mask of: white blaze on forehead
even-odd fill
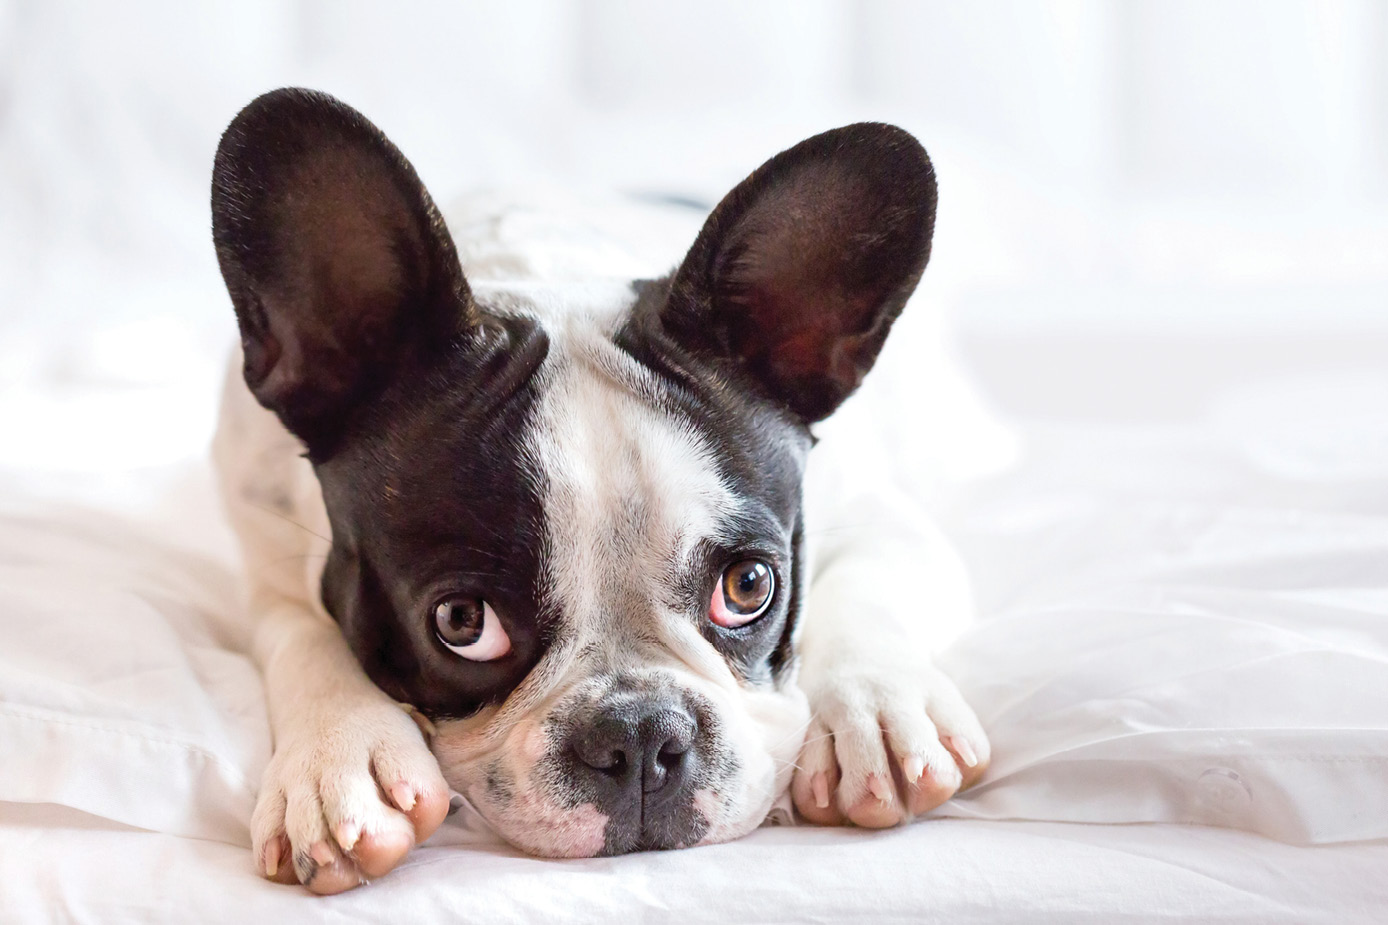
[[[688,423],[660,408],[661,384],[654,374],[611,343],[612,320],[571,316],[546,326],[551,338],[547,377],[527,445],[540,480],[547,534],[546,589],[570,626],[592,626],[633,607],[659,611],[679,573],[699,543],[719,537],[739,502],[720,475],[713,452]]]

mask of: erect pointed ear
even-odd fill
[[[890,125],[862,122],[817,135],[775,156],[736,187],[713,211],[673,280],[661,320],[668,334],[695,352],[713,352],[734,365],[750,383],[809,423],[827,417],[858,386],[875,361],[893,322],[914,289],[928,260],[936,205],[936,180],[926,152],[908,132]]]
[[[212,192],[213,235],[221,271],[235,307],[245,354],[245,379],[253,394],[316,452],[327,446],[354,405],[378,390],[400,363],[421,361],[444,348],[475,322],[475,310],[446,226],[411,165],[376,127],[353,109],[322,93],[284,88],[261,96],[240,112],[223,135],[215,159]]]

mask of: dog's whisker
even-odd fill
[[[811,741],[817,741],[818,737],[807,739],[805,737],[805,733],[801,732],[793,732],[777,740],[772,747],[773,750],[778,750],[783,746],[792,741],[798,738],[802,740],[802,746]]]
[[[271,565],[277,565],[292,561],[300,561],[314,559],[328,559],[327,553],[303,553],[299,554],[289,555],[272,560],[266,564]]]
[[[246,500],[247,504],[256,509],[276,517],[300,529],[323,542],[331,544],[331,539],[320,534],[286,514],[271,507]]]

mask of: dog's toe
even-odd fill
[[[412,828],[406,824],[364,834],[356,845],[353,856],[363,875],[368,878],[380,877],[397,866],[415,845]]]
[[[946,754],[944,761],[936,761],[925,765],[920,774],[916,778],[905,780],[904,797],[912,815],[918,815],[929,811],[943,804],[959,790],[961,782],[961,776],[958,769]]]
[[[889,827],[937,808],[957,792],[977,781],[987,768],[990,755],[987,737],[955,686],[940,672],[926,668],[885,672],[841,671],[814,689],[809,698],[816,713],[790,788],[796,807],[807,821],[818,824],[852,824],[874,828]]]
[[[283,831],[277,831],[258,843],[255,854],[259,859],[259,872],[269,880],[283,884],[291,884],[297,882],[291,855],[292,847],[287,836]]]
[[[340,893],[360,885],[363,881],[362,875],[351,859],[341,856],[324,840],[311,847],[308,852],[296,852],[294,868],[302,884],[313,893],[324,895]]]
[[[865,712],[850,710],[840,716],[832,726],[840,777],[837,800],[842,813],[854,824],[874,828],[890,827],[904,820],[906,814],[895,787],[890,755],[886,748],[881,722],[875,710]]]
[[[839,776],[832,737],[821,721],[815,720],[810,727],[792,779],[791,794],[795,807],[808,822],[820,825],[841,825],[845,822],[836,802]]]
[[[415,843],[422,842],[429,838],[446,817],[449,809],[449,790],[439,771],[437,762],[427,750],[421,753],[415,750],[383,747],[373,752],[371,763],[381,790],[395,807],[409,819],[413,827]]]
[[[904,820],[904,812],[890,782],[874,776],[867,781],[868,789],[856,800],[846,807],[845,814],[853,824],[867,828],[885,828],[897,825]]]
[[[356,716],[353,724],[310,732],[281,744],[266,771],[252,824],[254,849],[261,875],[278,882],[299,882],[315,894],[337,893],[388,873],[420,841],[432,834],[448,813],[448,790],[435,760],[412,720],[392,706]]]

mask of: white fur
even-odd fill
[[[747,690],[684,615],[663,611],[642,631],[611,605],[613,589],[635,584],[639,601],[661,600],[658,585],[698,542],[718,534],[721,515],[738,502],[718,477],[708,448],[649,401],[643,370],[605,341],[629,289],[617,282],[507,282],[490,288],[475,275],[488,268],[523,277],[528,267],[554,267],[542,254],[524,260],[524,242],[497,243],[511,226],[481,210],[464,224],[498,238],[462,250],[478,294],[506,290],[544,319],[551,338],[547,391],[530,441],[530,466],[544,481],[553,555],[546,581],[572,622],[508,701],[469,718],[439,725],[436,750],[450,782],[477,801],[477,770],[485,760],[502,760],[521,783],[521,801],[497,821],[514,841],[540,853],[583,854],[599,849],[604,818],[591,805],[561,812],[529,789],[525,766],[547,707],[572,694],[578,656],[590,642],[610,666],[663,672],[713,701],[728,718],[730,744],[747,760],[738,788],[699,801],[713,817],[705,841],[733,838],[757,825],[790,779],[810,712],[800,692]],[[970,616],[969,581],[958,558],[911,500],[895,495],[870,441],[848,429],[852,439],[833,440],[831,428],[813,454],[807,490],[808,530],[813,556],[805,605],[800,681],[814,715],[795,781],[798,805],[826,781],[832,806],[854,820],[883,825],[912,815],[912,794],[890,790],[890,765],[931,770],[946,787],[960,775],[939,737],[964,736],[985,765],[988,741],[951,682],[931,666],[930,655]],[[317,596],[329,528],[317,482],[295,439],[249,396],[237,363],[229,380],[215,450],[225,502],[245,553],[257,657],[265,673],[276,745],[255,816],[255,849],[262,865],[270,841],[287,834],[301,880],[315,871],[305,860],[316,846],[350,869],[345,846],[330,837],[333,826],[399,829],[409,824],[386,796],[399,783],[421,794],[443,786],[437,762],[410,717],[367,679]],[[619,550],[628,564],[618,575],[606,565]],[[643,518],[626,517],[633,496],[643,500]],[[562,239],[570,258],[580,238]],[[523,256],[508,262],[504,252],[519,247]]]
[[[280,866],[293,862],[300,882],[310,882],[320,866],[353,869],[345,854],[353,831],[388,836],[410,832],[412,827],[398,807],[379,798],[401,787],[416,797],[446,794],[446,785],[414,719],[367,678],[334,621],[323,608],[317,592],[328,547],[329,527],[318,482],[299,445],[273,414],[260,407],[243,384],[238,357],[231,367],[213,450],[226,511],[240,541],[248,585],[248,611],[255,624],[252,649],[264,675],[275,749],[262,781],[251,831],[257,866],[268,873],[266,851],[275,839],[287,836],[293,855],[280,858]],[[326,864],[309,860],[315,847],[334,859]]]
[[[615,630],[609,610],[615,593],[635,587],[643,599],[660,598],[660,586],[685,563],[700,540],[718,538],[724,517],[738,509],[738,498],[720,479],[711,451],[699,437],[641,397],[656,391],[651,374],[610,343],[611,325],[585,314],[575,314],[547,325],[551,340],[549,378],[528,442],[534,474],[540,479],[549,529],[548,592],[581,624]]]
[[[568,856],[586,853],[606,818],[589,806],[576,816],[587,825],[564,823],[533,782],[534,762],[508,760],[516,736],[534,737],[554,707],[595,675],[645,675],[714,702],[722,720],[723,746],[740,757],[739,774],[718,782],[721,800],[704,802],[713,814],[707,839],[724,840],[758,825],[786,784],[808,714],[799,691],[748,691],[701,635],[689,614],[665,605],[670,577],[688,570],[699,542],[721,538],[723,524],[740,509],[740,498],[721,480],[713,453],[697,433],[661,410],[660,386],[650,372],[611,344],[614,327],[632,295],[626,285],[605,295],[599,287],[559,292],[569,303],[556,312],[553,286],[510,288],[544,322],[550,341],[540,400],[527,440],[527,466],[540,484],[549,535],[545,594],[564,621],[557,634],[562,638],[499,712],[473,720],[440,724],[436,745],[447,778],[507,837],[537,853]],[[522,798],[494,807],[481,784],[486,766],[499,758]]]

